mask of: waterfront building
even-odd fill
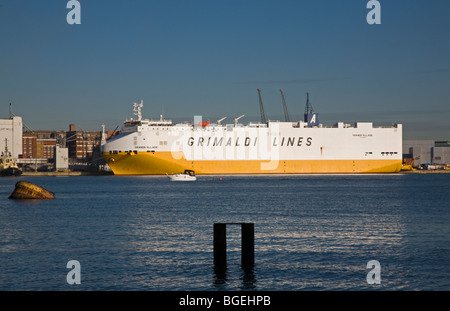
[[[92,159],[95,150],[100,148],[101,138],[101,132],[99,131],[90,132],[90,131],[77,130],[75,124],[70,124],[68,133],[66,131],[66,144],[68,151],[69,158],[81,160]]]
[[[23,125],[22,118],[18,116],[13,116],[10,118],[4,118],[0,119],[0,153],[5,152],[5,148],[7,147],[8,151],[15,160],[22,154],[22,145]]]
[[[430,163],[443,164],[450,164],[450,141],[419,140],[403,140],[403,155],[404,159],[414,159],[414,166],[418,166],[420,164]]]

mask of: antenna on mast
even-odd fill
[[[10,102],[9,107],[10,120],[11,119],[16,116],[12,111],[12,105]],[[22,121],[23,127],[25,127],[29,132],[34,133],[34,131]]]
[[[143,101],[142,99],[140,104],[134,103],[133,105],[134,109],[133,110],[135,115],[137,116],[139,122],[140,121],[142,120],[142,112],[141,110],[143,106]]]

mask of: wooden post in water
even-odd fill
[[[214,223],[213,243],[214,253],[214,264],[216,269],[221,270],[226,270],[226,257],[227,253],[226,248],[226,225],[241,225],[241,265],[244,270],[253,269],[254,265],[254,223]]]
[[[241,237],[242,241],[241,248],[241,261],[243,269],[253,269],[254,263],[254,223],[241,223]]]
[[[217,270],[225,270],[226,268],[226,224],[224,223],[214,223],[214,246],[213,244],[214,252],[214,264]]]

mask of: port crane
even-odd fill
[[[285,116],[285,120],[286,122],[290,122],[290,120],[286,104],[284,96],[284,91],[281,89],[280,89],[282,100],[284,111]]]
[[[245,116],[246,115],[242,115],[234,119],[234,126],[238,126],[237,125],[238,120]]]
[[[220,125],[222,121],[226,119],[228,117],[224,117],[216,121],[217,124]]]
[[[261,91],[258,87],[257,91],[258,91],[259,102],[261,117],[261,123],[265,124],[266,122],[267,124],[266,119],[264,111],[263,104],[261,96]]]

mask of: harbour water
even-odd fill
[[[171,182],[165,177],[78,176],[66,177],[43,177],[0,178],[0,291],[26,290],[173,291],[237,291],[241,290],[272,291],[366,290],[399,291],[419,290],[450,291],[450,174],[393,174],[389,175],[305,175],[273,176],[198,176],[197,182]],[[253,271],[242,271],[240,264],[240,226],[227,226],[227,269],[224,274],[216,274],[213,262],[213,224],[218,222],[252,222],[255,227],[255,263]],[[24,179],[53,191],[57,199],[31,202],[8,200],[16,182]],[[81,267],[81,284],[68,284],[66,277],[70,270],[66,266],[70,260],[77,260]],[[380,264],[380,284],[367,284],[367,262],[377,260]]]

